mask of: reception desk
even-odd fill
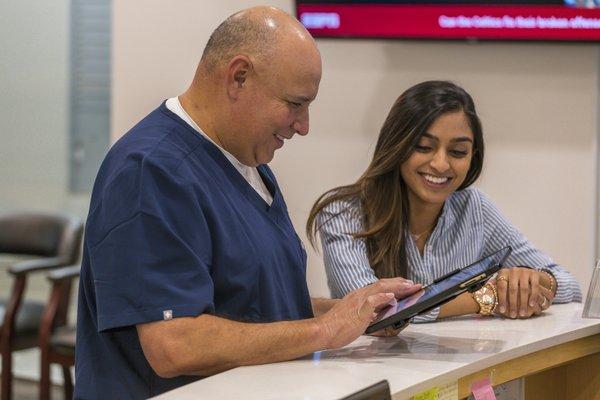
[[[318,352],[298,360],[265,365],[237,368],[196,382],[161,395],[157,399],[300,399],[305,400],[338,399],[383,379],[388,379],[394,399],[409,399],[416,394],[434,387],[457,385],[458,399],[469,396],[471,383],[488,377],[494,386],[524,376],[526,399],[558,399],[579,400],[600,399],[600,319],[581,319],[582,305],[573,303],[553,306],[540,316],[524,320],[504,320],[497,318],[463,317],[429,324],[412,324],[397,337],[381,338],[363,336],[341,349]]]

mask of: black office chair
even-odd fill
[[[35,258],[15,263],[9,266],[8,272],[13,276],[14,280],[8,300],[0,300],[0,352],[2,359],[2,372],[0,388],[0,400],[8,400],[12,398],[12,352],[38,346],[40,324],[45,305],[42,301],[22,301],[29,273],[48,270],[73,264],[78,260],[84,225],[77,219],[63,215],[23,214],[0,215],[0,252],[12,255],[24,255]]]
[[[71,399],[73,395],[73,386],[70,367],[74,366],[75,360],[76,326],[68,323],[68,309],[72,286],[75,279],[79,277],[80,265],[74,265],[53,270],[47,277],[53,287],[42,320],[40,331],[40,340],[39,344],[41,352],[40,367],[40,400],[50,400],[50,365],[54,363],[61,365],[63,373],[65,399]]]

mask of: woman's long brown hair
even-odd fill
[[[438,117],[449,112],[464,111],[474,136],[473,154],[469,170],[464,181],[458,190],[462,190],[474,183],[479,176],[483,165],[484,147],[482,129],[472,98],[465,90],[450,82],[444,81],[428,81],[413,86],[402,94],[393,105],[381,129],[372,160],[367,169],[355,183],[331,189],[319,197],[311,209],[306,227],[307,235],[311,244],[315,246],[317,232],[328,220],[321,221],[321,225],[317,227],[317,216],[325,208],[336,201],[355,200],[360,201],[363,231],[350,234],[356,239],[361,239],[365,241],[370,264],[378,278],[407,276],[408,264],[405,247],[409,210],[407,189],[400,172],[400,166],[409,159],[421,137]]]

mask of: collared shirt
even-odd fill
[[[77,335],[75,399],[146,399],[199,379],[195,376],[159,377],[144,356],[135,325],[208,313],[238,321],[268,322],[309,318],[313,316],[306,278],[306,254],[290,220],[285,202],[272,172],[266,164],[257,168],[274,200],[269,207],[225,157],[222,152],[166,107],[164,103],[127,132],[109,151],[95,181],[85,233],[79,292]]]
[[[551,271],[557,282],[557,290],[554,302],[559,303],[574,301],[580,302],[582,297],[579,285],[572,275],[552,261],[549,257],[533,246],[521,232],[513,226],[484,193],[474,187],[453,193],[446,201],[436,226],[427,241],[422,256],[419,251],[411,235],[407,235],[406,250],[408,261],[408,278],[418,283],[427,284],[459,267],[466,266],[491,253],[510,244],[513,250],[503,267],[525,266],[537,269],[545,268]],[[360,201],[356,200],[334,202],[321,212],[317,219],[323,250],[329,288],[334,298],[340,298],[352,291],[378,281],[369,263],[364,240],[352,238],[351,234],[363,231]],[[437,319],[439,307],[430,312],[415,318],[413,322],[423,322]]]
[[[166,107],[178,116],[206,139],[218,148],[235,168],[261,197],[269,205],[271,205],[273,201],[273,197],[265,185],[256,167],[250,167],[240,162],[237,158],[214,142],[194,121],[185,110],[176,96],[165,101]]]

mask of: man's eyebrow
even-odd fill
[[[470,142],[472,143],[473,141],[470,137],[466,136],[462,136],[460,137],[454,138],[450,140],[450,142],[455,143],[466,142]],[[424,134],[423,132],[423,136],[439,142],[439,138],[429,133],[425,132]]]

